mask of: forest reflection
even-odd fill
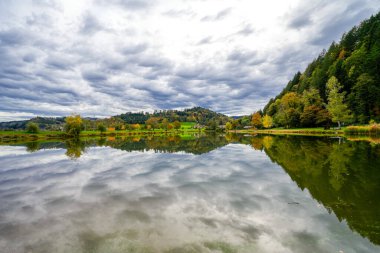
[[[200,155],[232,143],[250,145],[253,149],[263,151],[275,163],[281,166],[301,190],[307,189],[310,194],[330,212],[334,212],[340,221],[345,220],[351,229],[358,232],[362,236],[368,238],[371,242],[380,245],[380,202],[378,196],[380,189],[380,145],[361,141],[355,142],[340,138],[287,136],[269,136],[265,135],[249,136],[234,134],[213,134],[211,135],[183,136],[129,137],[125,138],[82,139],[74,139],[61,142],[32,142],[24,144],[28,152],[35,152],[41,149],[60,148],[66,149],[66,155],[71,159],[78,159],[85,153],[87,148],[105,146],[129,152],[138,151],[142,152],[149,151],[168,153],[182,152]]]

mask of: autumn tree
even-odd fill
[[[299,120],[302,108],[302,100],[300,96],[296,93],[294,92],[290,92],[286,94],[279,100],[279,102],[276,101],[278,107],[278,111],[275,115],[274,119],[278,125],[281,125],[287,127],[297,127],[299,124]]]
[[[145,125],[149,126],[147,125],[151,126],[151,127],[153,130],[157,128],[158,128],[159,124],[158,121],[159,123],[159,119],[156,117],[150,117],[149,119],[145,121]]]
[[[339,43],[333,42],[327,51],[323,50],[318,57],[311,62],[302,74],[298,73],[275,98],[272,98],[264,108],[264,113],[272,116],[276,124],[286,126],[287,114],[287,110],[282,108],[279,102],[289,93],[295,92],[302,95],[303,99],[303,105],[300,112],[304,112],[303,119],[305,120],[310,112],[317,108],[308,106],[318,106],[320,114],[324,119],[328,119],[325,105],[320,101],[333,103],[331,95],[328,102],[329,91],[326,84],[330,77],[336,77],[339,81],[341,85],[341,89],[333,94],[343,93],[345,96],[340,95],[343,99],[338,98],[340,106],[347,102],[347,106],[352,112],[352,117],[348,116],[347,109],[341,106],[334,108],[330,105],[329,109],[330,113],[334,118],[334,122],[340,123],[352,119],[359,123],[368,123],[369,119],[380,121],[380,49],[380,12],[354,27],[343,35]],[[339,118],[339,114],[348,117]],[[290,112],[294,115],[294,110]],[[346,96],[347,101],[343,100]]]
[[[348,107],[346,103],[344,101],[346,92],[342,91],[343,87],[335,76],[332,76],[328,81],[326,85],[327,90],[328,94],[328,101],[327,108],[332,117],[332,121],[338,123],[338,127],[340,128],[341,126],[341,122],[346,122],[351,120],[352,118],[351,112]]]
[[[300,116],[300,122],[302,126],[307,127],[311,127],[317,125],[322,122],[317,123],[318,119],[318,116],[322,110],[324,110],[323,108],[315,105],[310,105],[306,107],[305,107],[303,111]]]
[[[132,130],[139,130],[141,128],[140,124],[132,124],[131,126]]]
[[[251,122],[253,127],[254,126],[256,128],[261,128],[262,126],[262,118],[260,113],[258,112],[257,112],[253,114],[252,117]]]
[[[83,130],[83,122],[81,117],[79,116],[81,115],[73,115],[65,118],[65,124],[64,129],[67,134],[74,137],[79,137],[80,132]]]
[[[227,122],[225,126],[226,130],[232,130],[232,123],[231,122]]]
[[[262,119],[262,124],[264,128],[271,128],[273,125],[273,120],[271,116],[267,115],[265,115]]]
[[[167,130],[168,129],[168,125],[169,123],[167,119],[165,118],[164,118],[161,123],[160,126],[161,128]]]
[[[181,123],[179,121],[175,121],[174,120],[173,125],[175,129],[180,129],[181,127]]]

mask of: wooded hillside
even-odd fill
[[[296,127],[305,126],[315,126],[328,124],[329,121],[351,123],[367,123],[371,120],[379,122],[380,118],[380,13],[378,13],[343,35],[339,43],[333,42],[327,51],[323,51],[315,60],[311,62],[303,73],[298,72],[278,96],[270,100],[264,109],[264,113],[272,117],[276,126]],[[330,90],[327,84],[330,79]]]

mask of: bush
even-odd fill
[[[97,128],[99,132],[100,130],[101,133],[106,132],[106,128],[103,124],[99,124]]]
[[[26,127],[26,132],[31,133],[38,133],[39,131],[39,127],[36,123],[30,122],[29,122]]]

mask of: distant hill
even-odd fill
[[[352,113],[352,122],[363,123],[367,123],[371,120],[380,121],[380,12],[366,20],[343,35],[339,43],[333,42],[327,51],[322,51],[320,55],[307,66],[306,70],[302,73],[298,72],[278,96],[268,102],[264,109],[264,113],[273,116],[276,125],[291,125],[295,126],[310,125],[317,125],[318,118],[325,117],[324,111],[328,96],[326,88],[326,84],[331,77],[336,77],[340,84],[343,86],[340,92],[345,92],[345,97],[344,102]],[[313,99],[309,97],[319,95],[320,99]],[[304,104],[305,99],[308,99],[311,104]],[[309,108],[305,111],[306,106],[314,106]],[[320,114],[315,116],[313,113]],[[316,116],[316,120],[312,117]],[[302,123],[302,116],[304,120]]]
[[[199,107],[193,107],[193,108],[182,110],[168,110],[156,111],[153,113],[143,113],[145,112],[138,113],[134,113],[130,112],[123,114],[114,116],[114,118],[118,118],[122,119],[126,123],[130,124],[137,123],[142,124],[151,117],[164,118],[168,119],[169,123],[177,120],[181,122],[196,122],[201,124],[205,124],[211,120],[216,120],[220,124],[226,123],[229,119],[229,117],[223,114],[215,112],[211,110],[205,108]]]
[[[56,129],[60,129],[60,126],[64,124],[64,117],[56,117],[58,118],[50,117],[36,117],[29,120],[16,121],[6,122],[0,122],[0,129],[6,129],[10,130],[25,129],[26,125],[30,122],[37,123],[41,129],[49,129],[53,130]]]
[[[90,122],[97,121],[101,121],[105,124],[115,122],[129,124],[144,124],[146,120],[152,117],[161,118],[161,119],[166,118],[169,122],[173,122],[177,120],[181,122],[196,122],[205,125],[211,120],[215,121],[218,124],[225,124],[229,119],[229,117],[223,114],[201,107],[193,107],[193,108],[182,110],[165,110],[155,111],[154,113],[140,112],[137,113],[133,112],[129,112],[119,115],[113,116],[107,119],[85,118],[86,121]],[[0,129],[15,130],[25,129],[26,125],[30,122],[37,123],[41,129],[56,130],[62,129],[64,123],[65,117],[59,117],[55,118],[51,117],[36,117],[28,120],[5,122],[0,122]]]

